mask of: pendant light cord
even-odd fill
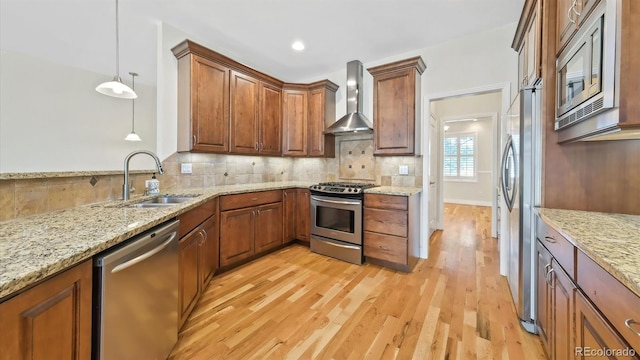
[[[116,75],[119,79],[119,32],[118,9],[118,0],[116,0],[116,51]]]
[[[132,133],[136,132],[135,131],[135,99],[132,99]],[[136,91],[135,90],[135,77],[139,75],[138,74],[134,72],[129,72],[129,73],[132,77],[132,90]]]

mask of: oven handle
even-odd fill
[[[359,201],[340,201],[334,200],[322,199],[312,196],[311,199],[319,202],[323,202],[330,203],[346,205],[361,205],[361,202]]]
[[[361,248],[361,246],[355,245],[350,245],[338,243],[337,241],[329,241],[331,242],[326,241],[325,242],[330,244],[330,245],[347,249],[351,249],[360,250]],[[324,240],[320,240],[318,241],[322,241]]]

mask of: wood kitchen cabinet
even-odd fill
[[[408,196],[402,196],[375,194],[365,194],[364,199],[363,221],[364,237],[363,242],[364,254],[366,261],[403,271],[411,272],[419,257],[419,220],[418,195]]]
[[[179,320],[179,329],[184,324],[211,278],[218,268],[218,229],[216,225],[216,215],[217,198],[184,214],[179,217],[180,222],[179,233],[180,238],[178,247],[179,257],[179,294],[178,298]]]
[[[296,240],[296,222],[297,200],[297,189],[284,189],[283,192],[283,240],[284,244],[290,243]]]
[[[274,190],[261,192],[232,195],[226,195],[220,198],[221,219],[220,242],[220,267],[228,267],[237,265],[259,254],[278,247],[283,244],[283,194],[281,190]]]
[[[374,127],[374,155],[415,155],[420,153],[420,136],[421,76],[426,67],[421,57],[408,59],[367,69],[373,77],[374,91],[373,97],[374,109],[373,117]]]
[[[335,157],[335,135],[324,135],[325,129],[335,121],[335,92],[339,86],[327,80],[306,85],[298,84],[285,84],[283,110],[283,155],[288,156]]]
[[[230,71],[228,67],[205,58],[193,53],[188,53],[178,59],[178,151],[211,152],[224,153],[229,151],[229,87]]]
[[[264,82],[256,78],[238,71],[231,70],[230,96],[231,118],[230,152],[240,154],[264,154],[281,155],[281,102],[282,92],[279,87]]]
[[[89,260],[50,278],[24,291],[0,304],[0,360],[26,359],[91,359],[92,303],[92,261]]]
[[[315,157],[335,157],[335,135],[325,135],[324,130],[336,121],[335,114],[335,94],[339,86],[328,80],[324,80],[309,85],[308,106],[308,124],[307,128],[308,134],[308,155]]]
[[[542,4],[543,0],[530,0],[525,3],[512,45],[512,48],[517,49],[518,53],[518,71],[519,89],[533,85],[541,78],[542,60]]]
[[[304,89],[288,89],[286,84],[283,93],[283,155],[288,156],[308,156],[308,138],[307,134],[308,128],[308,123],[307,119],[308,113],[308,90]]]
[[[575,346],[575,354],[572,354],[573,358],[578,359],[591,359],[595,357],[589,352],[604,349],[616,349],[621,350],[631,348],[617,333],[592,305],[581,292],[577,292],[575,304],[575,327],[576,332],[575,337],[576,341]],[[608,358],[618,359],[616,358],[625,359],[631,358],[622,356],[618,357],[613,356]]]
[[[561,51],[565,48],[567,44],[578,30],[591,11],[600,0],[556,0],[556,55],[559,55]]]
[[[297,201],[296,220],[295,230],[296,232],[296,239],[308,244],[310,243],[310,193],[309,189],[297,189],[297,196],[296,203]]]

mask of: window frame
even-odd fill
[[[444,134],[443,144],[445,144],[447,138],[457,138],[457,155],[446,155],[445,152],[444,145],[442,149],[443,153],[443,175],[445,181],[454,182],[478,182],[478,131],[461,131],[459,132],[448,132]],[[460,155],[460,137],[473,137],[473,176],[460,176],[460,157],[470,157],[470,155]],[[456,169],[457,175],[453,176],[447,175],[444,170],[445,159],[449,157],[455,157],[458,165]]]

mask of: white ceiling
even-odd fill
[[[130,70],[140,73],[139,81],[152,84],[155,80],[158,34],[158,26],[162,21],[193,35],[209,44],[215,44],[215,50],[285,81],[297,81],[341,70],[349,60],[358,59],[365,63],[405,52],[430,46],[463,35],[497,27],[518,21],[524,0],[120,0],[120,75],[124,78]],[[29,54],[55,62],[106,74],[115,74],[115,0],[0,0],[0,45],[2,49]],[[289,47],[295,39],[301,39],[307,47],[301,54]]]

